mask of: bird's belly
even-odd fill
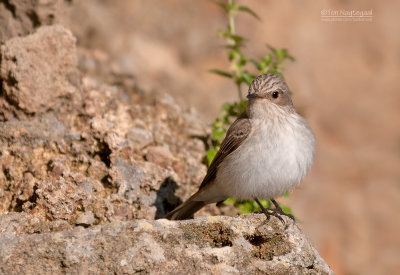
[[[271,139],[269,135],[261,133],[259,135],[251,137],[234,152],[222,163],[216,178],[216,182],[228,198],[231,197],[242,199],[254,198],[255,197],[267,199],[275,198],[281,196],[288,190],[293,188],[298,185],[307,172],[311,164],[307,164],[307,159],[312,159],[312,154],[310,151],[311,156],[306,156],[307,152],[301,149],[302,147],[301,141],[294,136],[286,135],[281,136],[271,142],[266,142],[267,138]]]

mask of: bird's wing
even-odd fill
[[[218,167],[228,155],[235,151],[242,143],[246,139],[249,134],[251,130],[251,124],[247,115],[245,111],[229,128],[225,137],[221,145],[219,150],[215,156],[209,168],[208,169],[207,173],[200,186],[200,189],[205,186],[210,182],[215,179],[217,172]]]

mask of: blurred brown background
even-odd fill
[[[289,204],[300,221],[300,225],[336,274],[395,274],[400,268],[400,94],[398,90],[400,82],[400,26],[398,19],[399,1],[324,1],[270,1],[254,0],[238,2],[252,8],[262,18],[261,22],[245,14],[238,15],[236,32],[248,38],[246,53],[253,58],[266,54],[265,44],[287,48],[297,61],[287,64],[285,74],[288,84],[294,92],[294,101],[297,108],[308,120],[316,135],[318,146],[314,167],[304,183],[284,203]],[[98,50],[98,57],[110,58],[110,67],[122,68],[122,73],[133,74],[142,88],[172,93],[182,105],[195,107],[201,114],[204,121],[209,123],[217,116],[221,103],[237,101],[235,88],[230,81],[206,72],[211,68],[227,68],[228,64],[221,41],[216,38],[217,30],[225,28],[227,21],[221,9],[209,1],[145,0],[127,1],[72,1],[66,24],[77,35],[79,44]],[[323,22],[320,17],[322,9],[373,10],[373,22]]]

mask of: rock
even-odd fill
[[[32,213],[39,216],[44,216],[50,220],[62,219],[67,221],[71,221],[76,218],[77,213],[76,212],[77,209],[85,209],[91,203],[90,198],[91,196],[89,192],[74,182],[68,181],[63,178],[58,178],[60,179],[47,181],[45,180],[38,182],[35,193],[37,197],[36,204],[41,206],[35,208]]]
[[[15,106],[9,118],[0,120],[0,198],[0,214],[10,211],[24,212],[38,217],[48,224],[52,232],[75,226],[81,214],[91,210],[99,224],[136,218],[152,219],[163,216],[193,192],[205,173],[205,166],[201,162],[204,155],[204,146],[201,140],[190,136],[181,130],[188,128],[190,122],[185,117],[187,110],[182,108],[169,96],[154,96],[165,100],[155,101],[152,94],[132,91],[132,86],[126,87],[110,86],[88,76],[81,77],[74,93],[54,98],[56,94],[63,94],[63,87],[47,83],[47,88],[42,90],[37,102],[32,99],[35,91],[31,74],[22,74],[31,61],[44,58],[50,48],[46,46],[27,52],[30,47],[41,44],[35,40],[40,37],[50,40],[43,31],[48,30],[48,36],[54,34],[56,46],[58,36],[67,37],[64,49],[57,49],[60,53],[64,53],[65,59],[52,58],[52,68],[62,68],[66,63],[71,71],[76,70],[71,60],[77,59],[75,49],[70,43],[69,32],[59,26],[42,28],[30,36],[10,39],[2,46],[6,53],[26,49],[26,63],[22,58],[17,62],[2,60],[1,67],[18,74],[18,83],[26,83],[26,97],[18,97],[20,87],[3,80],[1,84],[8,90],[0,95],[0,102],[7,103],[6,107]],[[63,70],[55,70],[51,74],[54,79],[68,79]],[[41,76],[47,69],[39,65],[37,75]],[[9,95],[16,95],[16,100],[10,100]],[[17,49],[8,48],[14,43]],[[0,113],[7,109],[0,106]],[[145,154],[150,162],[142,159]],[[194,118],[192,109],[189,117]],[[153,142],[158,145],[149,148]],[[28,41],[36,42],[29,46]],[[157,136],[156,142],[153,135]]]
[[[10,104],[27,113],[31,113],[44,112],[51,108],[56,109],[60,99],[70,96],[76,91],[75,82],[77,81],[78,73],[76,69],[77,62],[76,51],[76,39],[70,32],[61,26],[47,26],[39,28],[36,33],[22,38],[18,37],[7,40],[1,47],[0,56],[1,54],[0,76],[3,80],[3,90],[5,94],[5,98]]]
[[[95,218],[93,212],[89,211],[86,211],[79,216],[76,221],[76,225],[80,225],[87,226],[93,225],[95,222]]]
[[[104,141],[110,149],[111,151],[115,151],[124,148],[128,143],[127,141],[118,135],[118,133],[112,131],[108,131],[110,132],[107,132],[103,140],[105,140]]]
[[[109,173],[108,167],[106,166],[104,162],[94,159],[90,159],[90,163],[88,169],[87,168],[87,173],[91,176],[96,176],[97,179],[102,180],[104,181],[107,177]]]
[[[67,230],[72,228],[72,227],[67,221],[63,220],[57,220],[49,222],[50,230],[54,232],[63,231]]]
[[[68,171],[68,167],[65,165],[64,161],[56,158],[55,159],[51,159],[49,163],[48,164],[49,171],[52,175],[53,177],[57,178],[61,176],[64,172]]]
[[[130,129],[129,129],[126,135],[127,140],[131,142],[132,142],[133,146],[140,149],[152,143],[153,143],[154,139],[152,134],[151,132],[141,128],[135,127]]]
[[[4,238],[10,238],[14,236],[18,236],[26,234],[44,233],[49,231],[48,225],[43,221],[37,217],[29,215],[25,213],[8,213],[0,216],[0,235]],[[1,265],[0,268],[1,271]]]
[[[138,199],[139,191],[140,186],[141,186],[145,176],[144,174],[144,170],[140,167],[134,163],[129,163],[120,158],[118,158],[115,162],[111,171],[110,174],[113,179],[113,181],[116,185],[118,189],[118,194],[120,198],[124,198],[130,203],[132,203]]]
[[[0,1],[0,42],[16,36],[27,35],[37,28],[44,25],[49,25],[60,21],[60,17],[62,0],[31,1],[15,0]]]
[[[154,163],[160,165],[160,166],[165,168],[171,165],[172,161],[172,156],[170,152],[167,148],[160,146],[155,146],[149,148],[146,154],[146,160]]]
[[[289,223],[287,230],[278,219],[273,218],[268,222],[263,214],[250,214],[235,218],[218,216],[178,222],[163,220],[152,221],[146,220],[135,220],[127,222],[119,222],[83,229],[76,229],[48,234],[13,236],[0,235],[0,267],[3,274],[24,274],[28,273],[43,274],[78,273],[84,270],[91,273],[133,274],[138,272],[164,274],[313,274],[334,274],[299,229],[288,219],[284,220]]]

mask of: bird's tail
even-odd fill
[[[206,205],[204,202],[200,201],[195,201],[194,198],[196,194],[195,194],[187,200],[172,211],[163,217],[170,220],[182,220],[190,218],[194,215],[193,214]]]

